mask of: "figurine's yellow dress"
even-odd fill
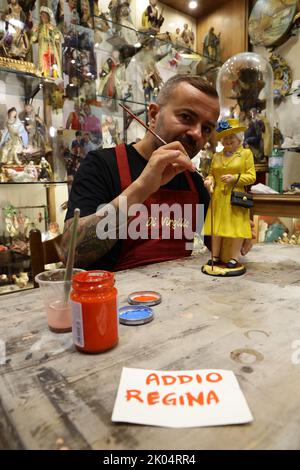
[[[234,238],[252,238],[250,226],[250,213],[249,209],[231,205],[230,201],[231,191],[234,184],[226,184],[221,181],[221,176],[228,174],[236,175],[236,180],[240,172],[240,178],[238,184],[235,188],[235,191],[245,192],[244,186],[250,185],[254,183],[256,178],[253,155],[250,149],[245,149],[241,146],[232,156],[227,156],[222,152],[214,154],[209,176],[213,178],[214,182],[213,205],[213,211],[214,235],[223,237]],[[211,203],[206,216],[204,227],[204,235],[211,235]]]

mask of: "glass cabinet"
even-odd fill
[[[188,24],[169,32],[159,32],[163,19],[162,11],[152,23],[147,19],[148,1],[132,2],[84,0],[35,0],[28,2],[0,0],[0,293],[32,286],[28,240],[30,228],[36,227],[41,230],[43,239],[53,238],[62,231],[68,195],[75,173],[88,152],[120,143],[136,141],[144,136],[144,129],[129,116],[118,104],[123,103],[147,123],[147,107],[150,101],[155,101],[163,82],[176,73],[207,75],[213,81],[221,64],[194,51],[195,36]],[[132,20],[132,11],[139,20]]]

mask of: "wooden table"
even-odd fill
[[[247,273],[242,277],[225,279],[210,277],[201,273],[200,268],[207,256],[201,255],[188,259],[153,265],[116,274],[120,305],[125,305],[128,292],[141,289],[153,289],[162,293],[163,303],[155,308],[156,317],[153,322],[143,326],[131,327],[120,325],[118,347],[104,354],[84,355],[73,350],[71,334],[58,335],[48,331],[38,289],[0,297],[1,339],[5,341],[6,357],[0,355],[0,431],[3,448],[58,449],[62,447],[73,449],[277,449],[300,449],[300,412],[299,401],[300,379],[300,246],[256,245],[248,256]],[[234,370],[255,420],[250,424],[205,428],[174,429],[111,423],[111,417],[121,372],[123,366],[149,369],[179,370],[216,368]]]
[[[256,215],[264,215],[282,217],[300,217],[300,194],[296,195],[280,194],[253,194],[254,203],[253,214]]]

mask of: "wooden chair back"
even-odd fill
[[[59,253],[59,246],[61,242],[62,234],[50,240],[42,242],[41,234],[40,230],[36,229],[32,229],[30,232],[29,238],[31,258],[31,268],[34,281],[35,276],[41,272],[45,271],[45,265],[47,264],[60,262],[61,260]],[[34,286],[38,288],[38,285],[34,282]]]

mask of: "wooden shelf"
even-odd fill
[[[253,214],[258,215],[265,215],[285,217],[300,217],[300,195],[268,194],[253,194],[254,206],[253,210]]]

